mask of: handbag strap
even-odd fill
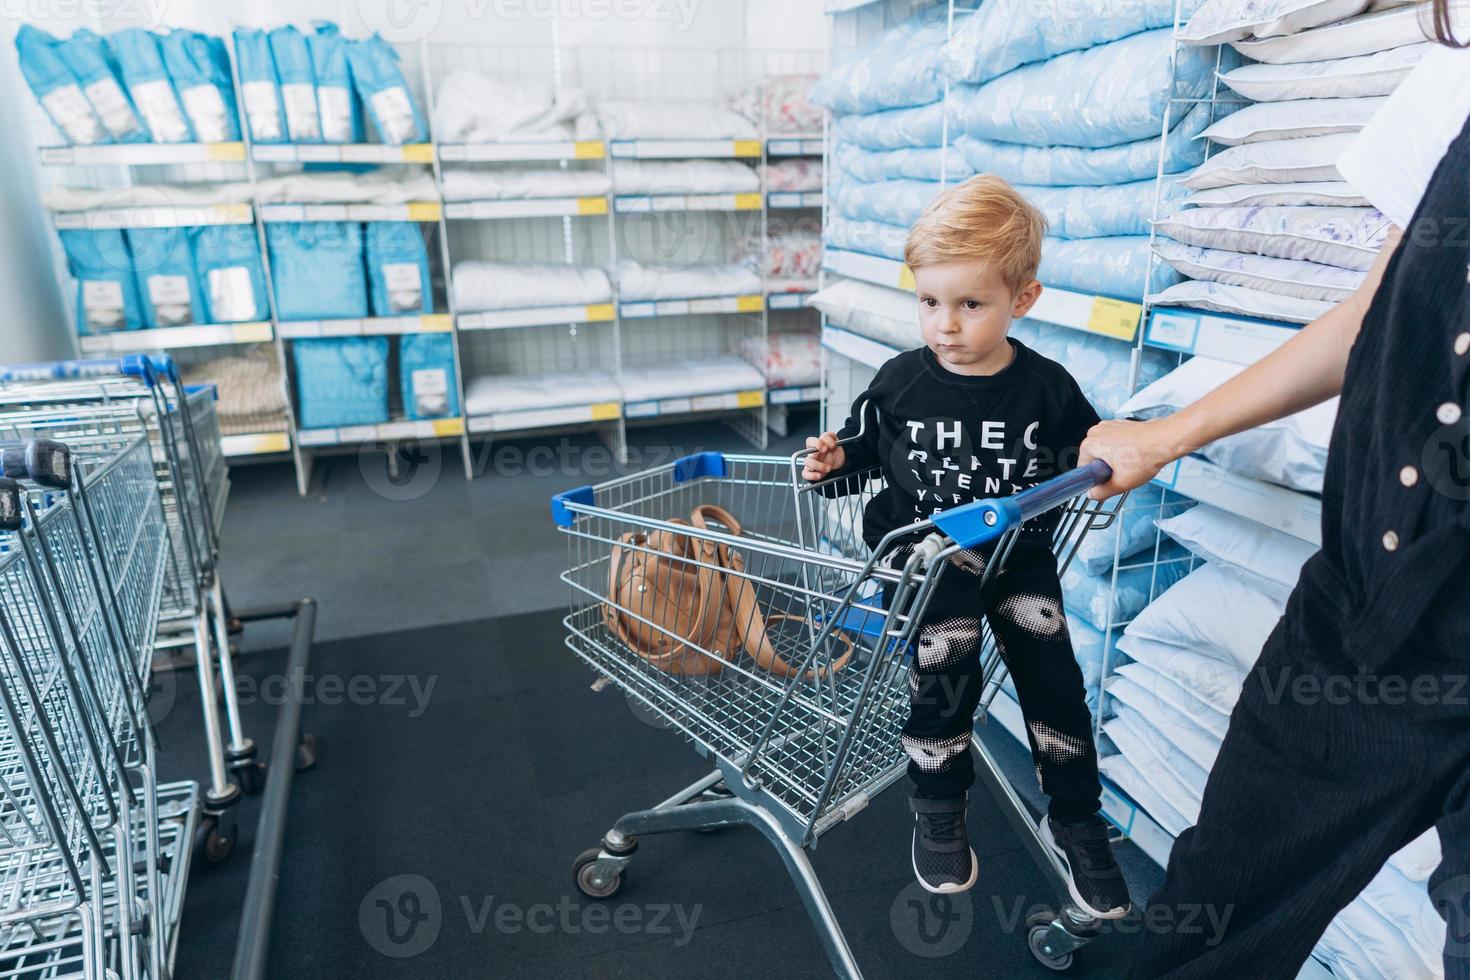
[[[735,623],[736,631],[745,650],[761,667],[781,677],[788,677],[799,672],[779,655],[770,641],[767,618],[762,614],[756,589],[743,574],[744,564],[742,556],[722,543],[701,539],[701,571],[712,565],[725,570],[720,576]],[[710,518],[727,527],[731,535],[738,536],[744,532],[741,524],[729,511],[716,505],[707,504],[695,508],[691,515],[691,524],[702,530],[709,530]],[[821,677],[829,671],[834,672],[846,664],[853,652],[853,642],[845,634],[837,633],[846,644],[846,652],[829,667],[808,671],[806,676],[809,680]],[[770,619],[806,621],[801,617],[779,614]]]

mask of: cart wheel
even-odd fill
[[[226,860],[233,851],[235,840],[235,827],[233,823],[227,829],[221,828],[218,815],[202,818],[195,832],[194,847],[196,855],[210,864],[218,864]]]
[[[1073,963],[1073,955],[1071,951],[1058,955],[1048,953],[1044,948],[1046,937],[1055,919],[1055,914],[1047,910],[1039,910],[1027,918],[1028,931],[1027,936],[1029,950],[1038,962],[1048,969],[1058,972],[1064,972],[1070,969]]]
[[[317,742],[314,734],[308,733],[302,736],[296,748],[295,771],[300,772],[309,771],[315,767],[317,759]]]
[[[588,897],[597,898],[609,898],[621,888],[621,870],[616,870],[609,873],[599,872],[600,848],[593,848],[581,853],[574,862],[574,880],[579,890]]]
[[[266,773],[265,763],[258,761],[249,761],[233,771],[235,777],[243,792],[248,795],[258,795],[264,788]]]

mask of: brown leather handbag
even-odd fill
[[[604,621],[613,634],[642,659],[670,673],[695,676],[717,674],[743,651],[765,669],[783,678],[798,673],[774,649],[767,631],[768,621],[802,619],[782,613],[767,619],[761,611],[754,585],[741,574],[745,568],[743,556],[726,544],[663,529],[650,533],[628,532],[612,550],[607,603],[603,603]],[[734,516],[716,504],[695,507],[689,522],[675,519],[671,523],[707,529],[712,521],[723,526],[729,535],[740,536],[743,528]],[[852,655],[853,643],[843,632],[833,632],[846,649],[830,668],[834,672],[844,666]],[[807,680],[825,675],[827,668],[806,671]]]

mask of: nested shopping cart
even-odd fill
[[[259,792],[265,777],[253,742],[243,734],[230,655],[230,618],[218,572],[219,532],[229,487],[212,387],[186,388],[168,355],[134,355],[122,358],[56,362],[0,367],[0,440],[47,438],[62,441],[78,452],[108,446],[121,436],[139,435],[148,441],[160,510],[168,532],[161,605],[153,647],[162,650],[192,646],[199,685],[210,773],[200,844],[208,860],[223,860],[232,848],[234,835],[222,826],[221,814],[245,792]],[[220,734],[219,703],[223,703],[229,742]],[[215,665],[220,671],[217,697]]]
[[[141,432],[98,435],[77,453],[50,439],[0,445],[0,703],[0,973],[7,977],[163,978],[170,974],[199,792],[196,783],[156,784],[155,742],[146,709],[147,676],[169,548],[149,441]]]
[[[884,485],[879,469],[808,484],[800,477],[805,451],[788,458],[705,453],[594,486],[582,487],[553,496],[551,514],[568,541],[566,645],[610,683],[622,688],[634,709],[683,733],[715,767],[710,773],[651,808],[625,814],[574,865],[575,884],[589,897],[613,895],[643,835],[745,824],[761,832],[781,855],[839,976],[859,978],[860,971],[804,850],[862,810],[872,798],[903,776],[908,758],[897,738],[909,708],[907,660],[929,597],[946,569],[985,557],[984,585],[1002,569],[1024,521],[1060,507],[1053,544],[1063,571],[1086,534],[1112,522],[1122,498],[1094,503],[1085,493],[1110,474],[1098,461],[1013,496],[975,501],[890,533],[871,554],[862,540],[862,508]],[[1028,945],[1043,965],[1065,970],[1074,951],[1096,936],[1099,924],[1071,901],[1060,871],[1028,810],[977,737],[978,774],[1055,888],[1059,907],[1026,920]],[[982,651],[981,719],[1007,677],[1001,655],[987,626]],[[877,559],[899,540],[917,542],[900,567],[889,567]],[[728,612],[706,603],[712,588],[729,596]]]

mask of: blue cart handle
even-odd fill
[[[123,376],[138,378],[150,387],[155,386],[160,367],[173,370],[173,359],[166,355],[161,357],[133,354],[121,358],[69,360],[12,365],[0,367],[0,381],[41,381],[101,378]]]
[[[1094,487],[1106,483],[1112,476],[1111,466],[1101,460],[1094,460],[1085,465],[1008,497],[983,499],[933,514],[933,524],[963,548],[973,548],[997,538],[1027,521],[1089,491]]]

